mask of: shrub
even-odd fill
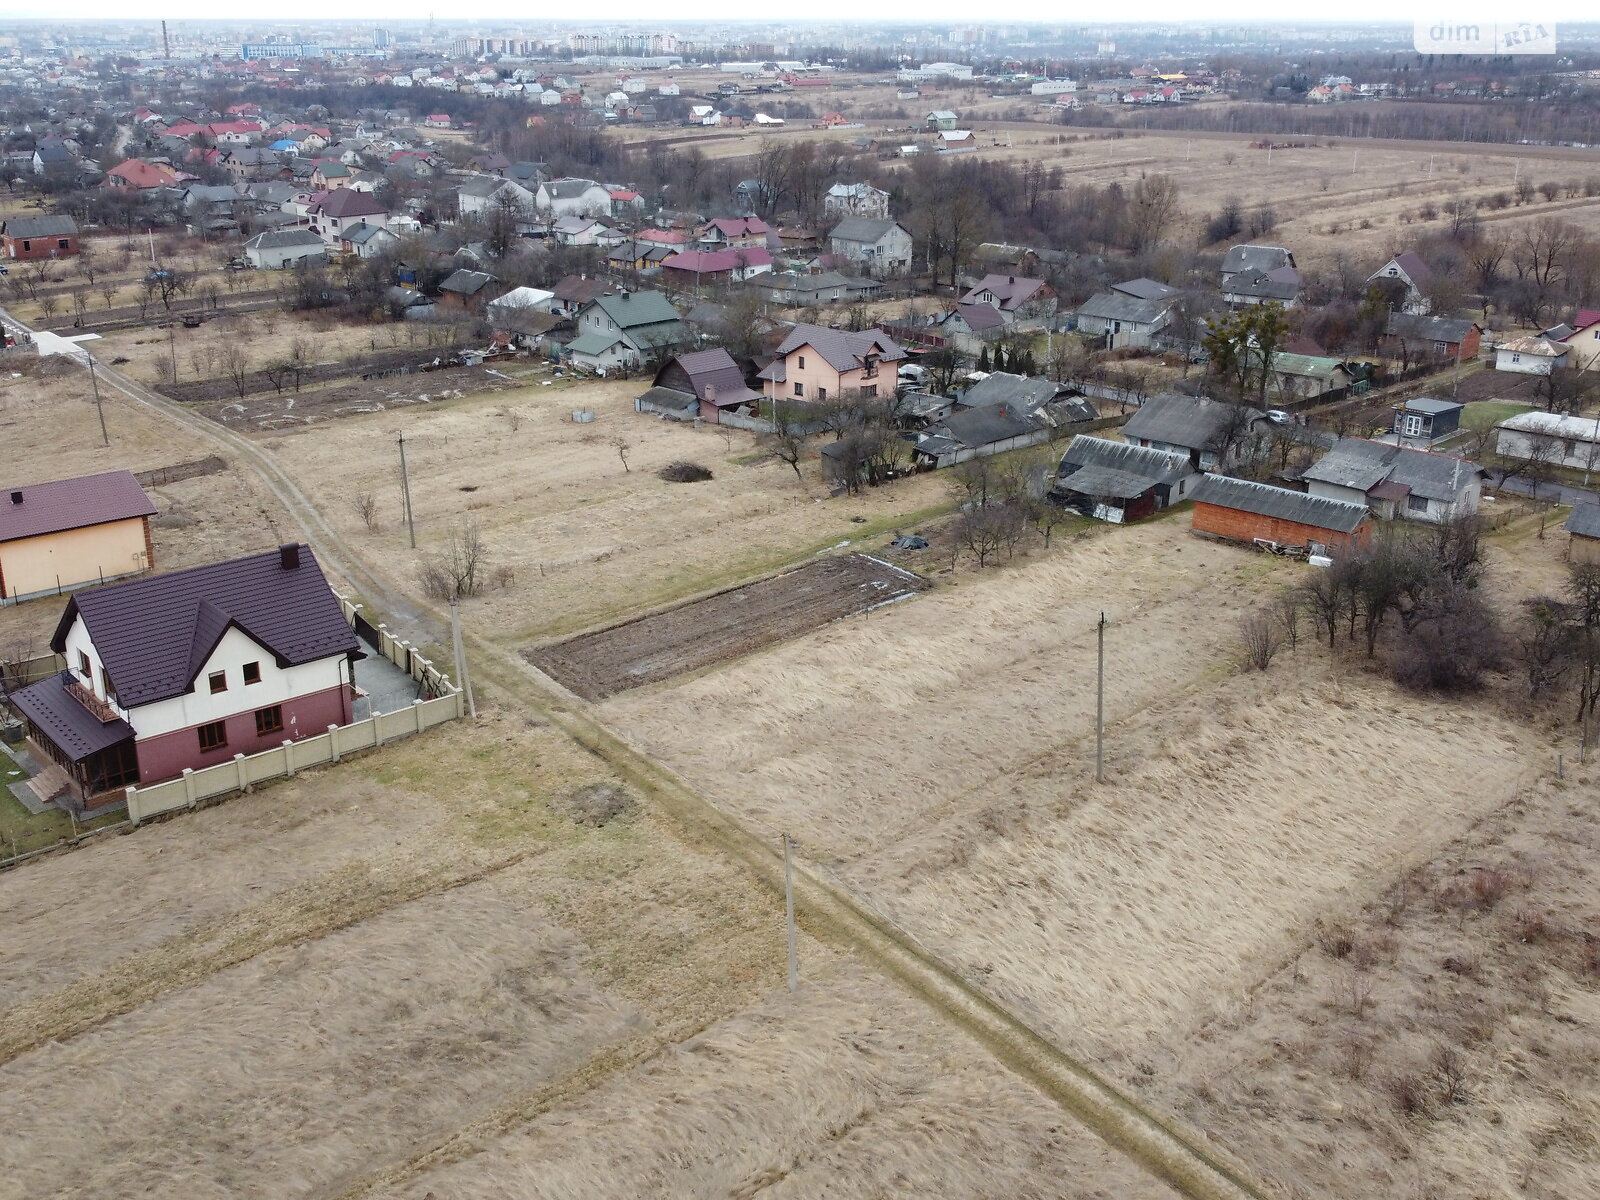
[[[667,482],[682,483],[690,483],[708,481],[714,478],[712,470],[701,465],[685,460],[678,460],[663,466],[658,472],[658,477]]]

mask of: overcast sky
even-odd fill
[[[432,14],[442,22],[452,19],[526,21],[530,15],[527,0],[484,0],[465,11],[428,0],[393,0],[374,9],[352,4],[347,7],[318,0],[279,0],[258,11],[262,23],[292,19],[358,20],[366,24],[425,18]],[[923,0],[915,9],[918,22],[984,23],[1029,22],[1090,25],[1117,18],[1102,7],[1065,11],[1060,3],[1026,0],[976,10],[969,0]],[[84,0],[63,13],[63,6],[40,3],[0,3],[0,16],[61,17],[99,19],[138,16],[169,21],[220,16],[215,0],[165,0],[147,7],[102,0]],[[1286,6],[1281,0],[1147,0],[1140,6],[1139,19],[1155,22],[1186,21],[1271,21],[1283,18]],[[1471,0],[1456,4],[1397,4],[1380,0],[1346,0],[1338,6],[1337,18],[1350,21],[1433,19],[1440,13],[1459,20],[1463,15],[1495,13],[1496,6]],[[592,17],[597,25],[624,22],[660,23],[664,12],[657,0],[612,0]],[[693,7],[694,21],[749,19],[753,9],[741,0],[704,0]],[[822,20],[851,19],[861,16],[860,0],[812,0],[798,10]],[[1508,7],[1518,20],[1528,18],[1519,6],[1498,5],[1499,20],[1508,19]],[[229,20],[249,20],[241,10],[227,13]]]

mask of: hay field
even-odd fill
[[[203,458],[215,452],[215,446],[106,387],[100,391],[111,444],[104,447],[86,370],[33,357],[17,360],[12,369],[21,372],[18,378],[0,369],[0,442],[7,448],[0,485],[27,484],[124,468],[138,473]],[[157,570],[177,569],[272,547],[298,533],[273,496],[258,483],[254,474],[231,464],[221,473],[146,488],[160,514],[151,521]],[[0,610],[0,655],[10,655],[15,647],[30,645],[40,653],[59,616],[63,602],[44,598]]]
[[[985,1196],[998,1179],[1016,1196],[1170,1196],[917,1002],[837,953],[803,939],[804,990],[794,998],[784,990],[781,904],[746,874],[677,839],[641,801],[600,828],[575,821],[574,789],[609,782],[594,757],[545,726],[503,713],[441,730],[157,826],[0,875],[0,909],[26,917],[0,948],[7,1018],[0,1044],[0,1105],[13,1117],[0,1156],[0,1195],[340,1196],[551,1194],[750,1194],[768,1184],[783,1194]]]
[[[1421,856],[1372,902],[1328,913],[1310,947],[1264,980],[1248,1005],[1207,1024],[1181,1049],[1160,1059],[1153,1099],[1213,1131],[1279,1183],[1282,1196],[1523,1196],[1552,1200],[1595,1194],[1600,1146],[1600,964],[1593,932],[1600,924],[1600,884],[1595,865],[1600,836],[1594,805],[1595,771],[1573,766],[1564,785],[1548,778],[1519,791],[1431,860]]]
[[[1328,907],[1378,888],[1398,858],[1443,844],[1520,785],[1537,768],[1524,751],[1525,733],[1490,704],[1442,707],[1398,696],[1386,682],[1328,674],[1315,647],[1261,677],[1236,677],[1230,660],[1237,615],[1263,601],[1302,568],[1192,539],[1179,518],[1077,540],[1043,561],[982,576],[862,622],[847,623],[696,680],[610,699],[601,712],[710,796],[762,829],[793,831],[810,860],[1052,1037],[1130,1079],[1153,1048],[1174,1043],[1217,1006],[1228,1006],[1303,944],[1305,924]],[[1094,619],[1108,613],[1108,786],[1093,785]]]
[[[481,525],[493,586],[462,609],[474,626],[514,641],[569,634],[767,571],[846,539],[862,539],[862,549],[881,547],[894,527],[916,528],[915,514],[949,507],[946,485],[929,474],[856,496],[829,498],[814,459],[802,463],[803,481],[785,464],[760,456],[754,433],[687,426],[632,411],[640,382],[596,382],[536,387],[365,416],[272,436],[264,441],[338,529],[363,551],[389,561],[389,574],[404,586],[415,586],[420,561],[471,520]],[[409,550],[400,505],[397,434],[405,431],[419,552]],[[679,485],[657,479],[657,469],[681,458],[712,468],[714,480]],[[372,492],[380,505],[381,531],[366,531],[350,500],[361,492]],[[629,446],[626,469],[612,442],[620,436]],[[597,415],[585,425],[569,419],[577,408]]]
[[[423,1174],[407,1186],[375,1193],[393,1200],[425,1200],[427,1196],[629,1199],[644,1196],[703,1197],[988,1197],[1171,1198],[1175,1193],[1136,1170],[1061,1114],[1046,1098],[994,1066],[977,1045],[930,1022],[914,1002],[849,961],[823,953],[806,959],[810,980],[797,997],[781,990],[666,1052],[650,1064],[503,1138],[466,1163]]]

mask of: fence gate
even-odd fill
[[[380,633],[358,610],[354,615],[354,630],[361,639],[376,649],[381,649]]]

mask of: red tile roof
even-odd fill
[[[129,470],[118,471],[37,484],[7,487],[0,491],[0,543],[142,516],[154,515],[157,510]],[[13,501],[20,494],[21,503]]]

